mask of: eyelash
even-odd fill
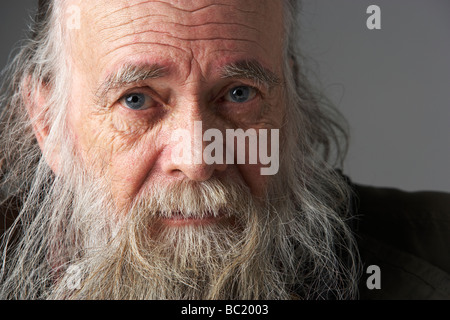
[[[142,94],[148,97],[154,101],[155,105],[159,105],[163,104],[156,93],[149,87],[143,87],[136,87],[128,90],[124,93],[120,95],[120,97],[116,100],[115,104],[120,104],[124,108],[127,110],[134,111],[144,111],[149,109],[135,110],[134,110],[123,105],[122,101],[123,101],[127,98],[125,97],[135,94]]]
[[[239,84],[234,84],[230,86],[229,86],[218,95],[218,99],[213,100],[220,103],[234,103],[225,100],[225,96],[233,89],[241,87],[247,87],[252,90],[254,91],[255,95],[253,98],[248,101],[240,103],[234,102],[235,103],[240,104],[244,104],[253,102],[256,98],[260,97],[264,97],[263,93],[258,87],[242,83],[237,83]]]

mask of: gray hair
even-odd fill
[[[64,47],[60,45],[64,40],[62,29],[61,16],[59,9],[52,1],[41,1],[39,3],[39,9],[30,28],[28,38],[22,42],[20,49],[3,73],[0,101],[0,151],[0,190],[3,201],[4,195],[11,195],[15,197],[28,193],[37,169],[45,167],[45,162],[33,131],[33,124],[39,122],[51,128],[50,124],[54,124],[61,113],[52,106],[57,105],[66,106],[67,79],[63,78],[67,75],[67,67],[64,57]],[[37,97],[44,87],[49,89],[49,99],[40,114],[36,114],[31,120],[29,111],[33,107]],[[55,139],[50,131],[49,139]]]
[[[323,261],[332,263],[335,269],[334,277],[330,274],[322,279],[324,283],[311,283],[311,287],[324,288],[323,292],[315,291],[316,298],[352,298],[356,297],[357,265],[357,255],[351,231],[345,222],[349,217],[349,202],[351,191],[343,178],[333,169],[334,165],[341,163],[345,156],[347,141],[345,123],[338,112],[319,94],[315,93],[305,76],[305,65],[297,47],[299,9],[299,0],[284,0],[285,27],[284,68],[285,94],[287,98],[287,115],[283,129],[286,137],[281,148],[288,151],[281,155],[280,163],[284,165],[284,173],[295,205],[299,205],[305,211],[314,210],[315,221],[303,220],[305,230],[318,230],[311,238],[321,243],[306,243],[305,246],[321,246],[335,249],[339,247],[345,251],[344,256],[348,257],[348,265],[339,260],[339,253],[329,252]],[[46,160],[46,154],[55,150],[40,150],[33,129],[34,123],[41,123],[49,128],[48,145],[56,145],[64,143],[61,133],[70,133],[65,126],[64,109],[67,104],[67,92],[70,81],[68,77],[70,67],[65,59],[62,17],[62,1],[40,0],[37,14],[31,26],[30,35],[5,71],[0,101],[0,207],[17,207],[20,214],[14,225],[4,237],[3,246],[4,251],[0,279],[0,283],[8,272],[5,268],[7,257],[6,252],[15,230],[33,220],[33,213],[39,206],[40,201],[50,193],[55,177]],[[42,113],[30,119],[28,107],[36,98],[35,93],[42,89],[42,84],[50,90],[50,98]],[[315,269],[308,274],[311,282],[324,271]],[[330,212],[342,214],[342,220],[337,219]]]

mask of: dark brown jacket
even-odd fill
[[[380,267],[381,288],[369,290],[366,283],[370,273],[364,273],[360,283],[360,299],[450,299],[450,194],[439,192],[407,192],[390,188],[382,188],[354,185],[356,209],[358,217],[355,229],[362,259],[364,264],[363,271],[370,265],[376,265]]]

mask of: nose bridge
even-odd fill
[[[186,158],[185,164],[190,165],[203,165],[203,159],[202,155],[205,144],[203,140],[203,136],[205,113],[202,109],[201,102],[197,100],[193,101],[187,101],[185,106],[179,109],[187,111],[180,111],[180,118],[178,122],[184,127],[184,132],[185,136],[182,140],[183,146],[182,144],[183,149],[187,154],[188,158]]]
[[[180,99],[174,109],[173,122],[173,128],[170,146],[171,155],[164,167],[165,174],[174,175],[183,175],[190,180],[203,181],[208,180],[213,175],[215,171],[224,171],[227,165],[222,162],[221,163],[205,161],[204,151],[210,142],[204,141],[203,136],[204,132],[209,129],[214,128],[214,123],[205,102],[198,98],[192,98],[188,99]]]
[[[208,126],[207,121],[209,117],[207,107],[205,102],[201,101],[201,98],[197,97],[192,98],[186,98],[180,99],[174,109],[174,113],[173,117],[175,122],[174,126],[183,130],[187,136],[185,140],[189,140],[191,144],[199,147],[202,141],[203,132],[204,128]]]

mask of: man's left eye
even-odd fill
[[[122,105],[126,107],[127,108],[134,110],[144,110],[149,108],[153,106],[154,102],[152,98],[142,93],[130,93],[132,94],[125,95],[121,100]]]
[[[240,86],[230,89],[225,96],[225,100],[230,102],[239,103],[244,103],[253,99],[256,95],[256,89],[252,87],[248,86]]]

